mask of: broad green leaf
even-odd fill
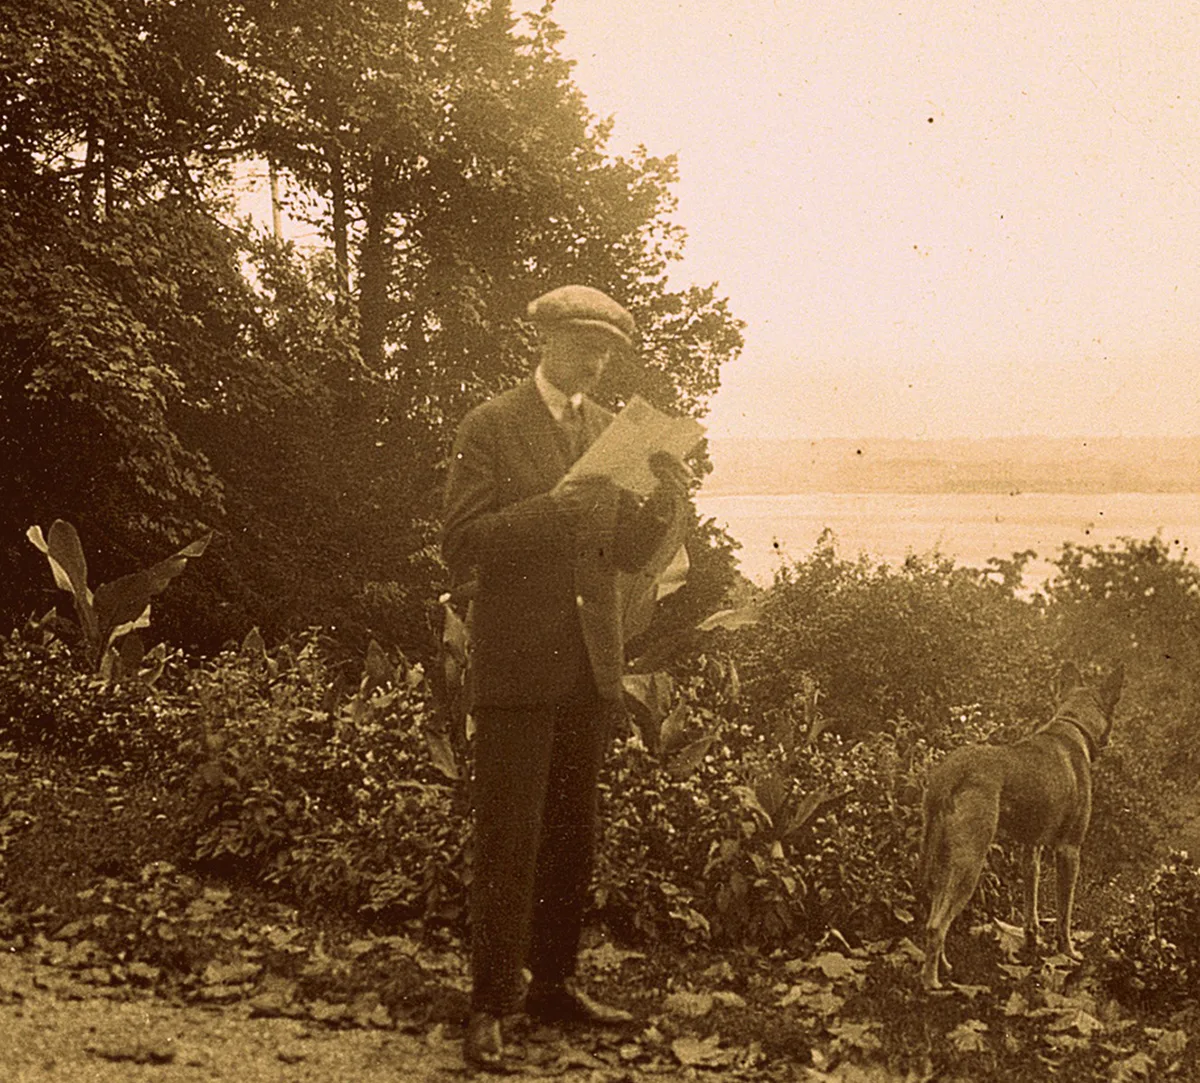
[[[27,538],[47,557],[56,585],[61,589],[73,593],[75,588],[67,571],[50,553],[49,546],[39,525],[29,527],[26,533]]]
[[[835,795],[827,789],[823,788],[806,795],[798,802],[784,830],[782,837],[787,840],[801,830],[821,807],[835,799]]]
[[[838,952],[824,952],[814,957],[809,963],[809,967],[820,971],[826,978],[834,981],[849,978],[854,978],[869,965],[863,960],[850,958]]]
[[[675,592],[685,585],[690,567],[689,557],[685,546],[680,546],[667,565],[657,577],[655,592],[655,600],[659,601]]]
[[[87,564],[78,533],[70,523],[62,520],[55,520],[50,527],[48,539],[48,555],[66,571],[71,584],[71,589],[77,598],[85,598],[91,603],[91,595],[87,583]]]
[[[669,755],[682,747],[689,719],[689,711],[686,703],[681,701],[667,716],[662,723],[659,739],[659,746],[663,754]]]
[[[721,610],[712,614],[696,625],[697,630],[704,631],[722,629],[734,631],[741,628],[757,624],[761,618],[761,612],[757,606],[745,606]]]
[[[210,532],[186,546],[178,552],[146,570],[149,580],[149,590],[151,595],[159,593],[177,576],[184,570],[188,559],[202,555],[212,537]]]
[[[443,650],[460,664],[465,664],[469,645],[469,633],[466,623],[448,602],[444,604],[444,617],[441,641]]]
[[[140,678],[145,684],[153,686],[163,673],[167,656],[167,650],[165,644],[160,642],[143,657]],[[131,639],[140,637],[130,636]]]
[[[121,640],[118,648],[121,676],[128,676],[136,674],[146,653],[142,637],[136,634],[126,634]]]
[[[139,571],[100,585],[95,592],[94,604],[99,634],[105,646],[120,635],[122,626],[127,631],[135,627],[146,627],[148,623],[151,589],[151,577],[146,571]]]
[[[705,736],[687,745],[671,758],[668,764],[669,773],[676,778],[686,777],[694,772],[703,761],[716,738],[712,736]]]
[[[767,811],[769,819],[774,822],[782,809],[790,793],[791,788],[789,780],[776,771],[772,771],[756,779],[754,783],[754,791],[762,808]]]
[[[1172,1030],[1163,1032],[1156,1042],[1154,1048],[1156,1054],[1166,1057],[1176,1057],[1182,1054],[1188,1045],[1189,1037],[1187,1032],[1183,1030]]]
[[[1029,1014],[1030,1007],[1028,1002],[1024,996],[1018,991],[1013,991],[1007,1001],[1004,1007],[1004,1014],[1008,1016],[1024,1016]]]
[[[843,1021],[829,1024],[828,1028],[835,1037],[835,1048],[850,1049],[865,1053],[870,1053],[880,1049],[881,1043],[876,1031],[879,1025],[876,1021],[861,1023]]]
[[[1104,1024],[1099,1019],[1082,1009],[1077,1008],[1063,1011],[1058,1018],[1048,1026],[1051,1031],[1059,1032],[1073,1030],[1085,1037],[1089,1037],[1093,1034],[1104,1029]]]
[[[445,733],[426,731],[425,739],[434,767],[447,779],[453,781],[460,781],[461,775],[453,748],[448,737]]]
[[[92,595],[87,583],[87,566],[79,536],[71,524],[62,520],[55,520],[49,530],[48,537],[44,538],[39,527],[33,527],[26,533],[29,540],[45,554],[50,562],[56,585],[72,594],[78,619],[86,641],[94,656],[100,652],[101,644]]]
[[[363,690],[367,691],[385,685],[392,679],[392,666],[385,652],[373,637],[369,643],[365,663],[365,668],[363,680]]]
[[[622,686],[624,693],[645,709],[656,726],[667,713],[674,688],[674,680],[668,673],[660,671],[649,673],[641,673],[627,674],[622,677]]]
[[[760,815],[766,823],[773,824],[773,819],[769,811],[764,807],[754,789],[744,785],[733,786],[733,792],[738,798],[744,807]]]

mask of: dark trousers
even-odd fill
[[[560,983],[574,972],[593,861],[597,826],[598,777],[607,741],[607,711],[588,674],[568,700],[558,704],[519,708],[476,707],[473,793],[475,809],[474,864],[470,898],[472,949],[472,1009],[502,1015],[516,1009],[520,993],[522,968],[528,966],[536,983]]]

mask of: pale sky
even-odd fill
[[[678,221],[689,231],[685,260],[671,275],[676,286],[716,281],[747,326],[744,356],[726,370],[708,422],[711,435],[943,437],[1030,434],[1200,435],[1200,2],[1132,0],[883,3],[865,0],[557,0],[554,17],[567,33],[562,46],[593,112],[617,120],[611,149],[620,154],[643,142],[652,154],[679,154]]]

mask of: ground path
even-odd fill
[[[239,1083],[446,1083],[467,1078],[458,1041],[443,1037],[438,1027],[425,1034],[409,1034],[393,1029],[338,1029],[282,1018],[253,1018],[244,1006],[207,1007],[176,1005],[149,996],[129,1002],[93,996],[68,1001],[46,992],[0,1008],[0,1049],[4,1050],[0,1076],[9,1083],[194,1083],[218,1079]],[[552,1078],[567,1083],[634,1083],[648,1077],[639,1072],[552,1063],[533,1071],[503,1077],[514,1083]],[[660,1072],[652,1077],[659,1080],[672,1078]]]

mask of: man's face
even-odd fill
[[[541,362],[544,375],[558,389],[568,396],[593,389],[605,368],[613,351],[614,337],[601,330],[584,326],[566,324],[548,328],[543,331]]]

